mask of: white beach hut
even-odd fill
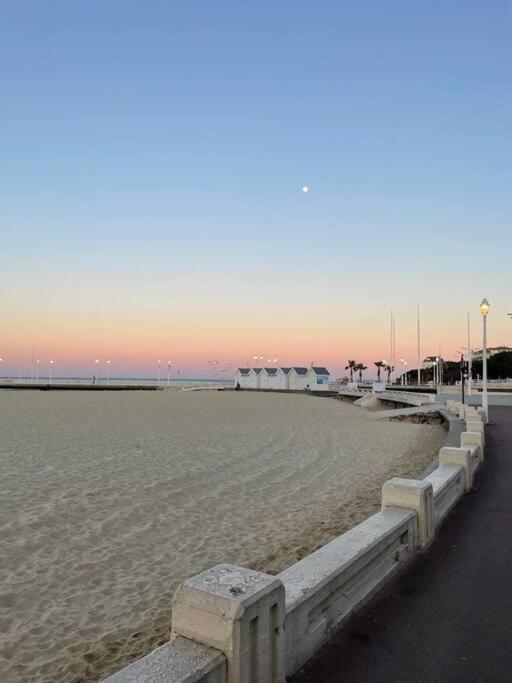
[[[234,376],[234,381],[235,387],[239,382],[241,389],[250,388],[251,386],[251,368],[238,368]]]
[[[261,374],[262,368],[251,368],[250,379],[250,386],[251,388],[260,389],[261,387]]]
[[[275,388],[279,390],[289,390],[289,380],[291,368],[289,367],[282,367],[277,369],[278,371],[274,378]]]
[[[302,390],[306,389],[307,385],[310,384],[310,380],[308,377],[309,368],[305,367],[291,367],[289,374],[289,390]]]
[[[271,367],[269,368],[262,368],[260,375],[260,389],[276,389],[276,377],[278,373],[278,368]]]
[[[330,378],[330,374],[328,370],[324,367],[318,367],[314,366],[308,369],[308,383],[311,390],[328,390],[329,386]]]

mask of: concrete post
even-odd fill
[[[471,489],[473,481],[471,462],[472,455],[469,447],[460,448],[454,447],[442,447],[439,452],[439,465],[448,464],[459,465],[464,469],[465,477],[465,490],[468,491]]]
[[[460,447],[471,446],[475,445],[479,447],[480,456],[479,458],[480,462],[484,462],[484,445],[483,434],[479,432],[462,432],[460,436]]]
[[[227,683],[282,683],[285,679],[285,644],[283,627],[285,614],[284,599],[284,586],[278,578],[259,572],[223,563],[185,581],[177,590],[173,598],[171,639],[182,636],[221,650],[227,658]]]
[[[474,416],[478,416],[477,409],[473,406],[466,406],[465,409],[465,414],[466,420],[470,417]]]
[[[482,434],[482,446],[485,446],[485,439],[484,424],[481,422],[475,422],[471,420],[466,422],[466,432],[476,432]]]
[[[423,548],[427,547],[433,539],[435,527],[434,528],[433,505],[433,488],[431,482],[400,478],[394,478],[384,483],[382,490],[382,508],[392,507],[405,508],[414,510],[417,514],[418,546]]]
[[[465,406],[462,404],[460,404],[458,408],[458,417],[463,420],[465,419]]]

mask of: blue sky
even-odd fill
[[[254,322],[279,317],[283,310],[316,310],[324,321],[348,311],[364,331],[380,336],[391,304],[406,317],[421,302],[434,337],[455,335],[452,306],[465,313],[487,295],[499,309],[499,342],[506,342],[510,260],[512,74],[511,2],[419,3],[395,2],[110,2],[0,2],[1,127],[0,226],[4,262],[1,275],[8,350],[33,339],[47,351],[52,334],[39,341],[41,320],[98,316],[103,322],[88,333],[101,349],[119,327],[172,314],[176,326],[195,316],[233,320],[254,338]],[[280,327],[279,336],[289,334],[324,350],[323,343],[295,325]],[[349,353],[342,340],[357,332],[334,326],[339,353]],[[202,333],[221,342],[222,333],[215,325]],[[181,339],[174,352],[186,354],[186,342]],[[246,355],[244,338],[240,329],[240,358]],[[305,183],[312,188],[307,196],[299,190]],[[268,328],[256,344],[264,346]],[[440,298],[450,305],[439,312]],[[158,329],[155,337],[173,334]]]

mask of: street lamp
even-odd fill
[[[483,373],[482,407],[484,415],[483,415],[485,424],[488,424],[488,404],[487,381],[487,326],[486,322],[490,307],[488,300],[484,298],[479,306],[483,317],[483,345],[482,349]]]
[[[382,362],[384,366],[384,371],[386,372],[389,366],[388,361],[383,359]],[[388,384],[389,382],[389,377],[390,375],[388,371],[388,373]]]
[[[401,358],[400,361],[403,367],[402,380],[402,385],[407,385],[407,372],[406,367],[408,363],[404,360],[406,359]]]
[[[257,363],[257,367],[259,367],[259,365],[260,361],[264,360],[263,356],[258,356],[256,355],[252,357],[254,361],[255,359]]]
[[[106,360],[106,377],[107,385],[109,385],[110,375],[110,366],[111,362],[110,360]]]
[[[170,384],[170,378],[171,366],[171,362],[172,361],[168,360],[167,369],[167,385],[169,388]]]
[[[36,383],[38,383],[39,379],[39,367],[40,361],[38,358],[36,361]]]
[[[100,360],[96,358],[95,363],[96,367],[95,382],[97,381],[99,384],[99,368]]]
[[[159,360],[157,361],[158,367],[158,372],[157,381],[157,385],[160,386],[160,382],[161,366],[161,360]]]
[[[55,361],[51,360],[49,362],[49,384],[52,384],[52,370],[54,362]]]

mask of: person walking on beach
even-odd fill
[[[94,375],[92,380],[92,384],[95,385],[96,383],[96,375]]]

